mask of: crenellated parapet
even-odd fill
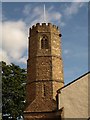
[[[37,24],[32,26],[32,29],[31,27],[29,32],[31,32],[28,34],[32,35],[31,34],[33,35],[34,33],[34,35],[39,32],[47,32],[45,33],[49,32],[52,32],[58,34],[60,34],[60,30],[59,30],[58,26],[54,25],[50,23],[46,24],[46,23],[39,24],[41,23],[37,23]]]

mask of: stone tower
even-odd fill
[[[54,117],[55,119],[56,115],[55,111],[57,111],[57,107],[56,92],[58,89],[64,86],[63,69],[63,63],[61,53],[61,34],[58,28],[50,23],[49,22],[47,26],[46,23],[42,23],[42,25],[41,26],[38,22],[36,25],[32,26],[29,31],[29,43],[27,67],[27,84],[26,89],[27,93],[26,98],[27,96],[27,103],[26,108],[24,112],[24,116],[25,120],[33,120],[36,118],[40,119],[41,118],[52,118],[50,117],[51,115],[53,119]]]

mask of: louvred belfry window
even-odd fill
[[[46,36],[42,36],[44,37],[41,39],[41,49],[48,49],[49,47],[48,38]]]

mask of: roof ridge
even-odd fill
[[[90,73],[90,71],[89,71],[87,72],[74,80],[67,84],[61,88],[57,90],[57,92],[58,94],[60,90],[70,85],[78,80],[81,80],[79,79],[85,76]]]

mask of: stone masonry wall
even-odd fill
[[[57,109],[56,101],[55,96],[56,98],[56,91],[64,85],[63,70],[63,66],[61,54],[61,47],[60,32],[58,28],[54,25],[50,24],[50,22],[47,26],[44,22],[41,26],[38,22],[35,27],[35,25],[30,28],[29,39],[28,59],[27,70],[28,74],[27,81],[27,88],[26,86],[27,94],[27,107],[25,111],[33,112],[52,111]],[[48,46],[49,47],[43,48],[40,46],[42,45],[41,41],[44,36],[47,38]],[[35,107],[36,105],[37,107],[37,108]]]

